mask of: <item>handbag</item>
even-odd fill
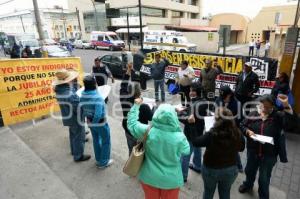
[[[139,141],[133,148],[128,160],[126,162],[124,167],[123,168],[123,172],[128,175],[128,176],[133,177],[137,176],[142,165],[144,160],[145,152],[145,146],[147,138],[148,135],[151,128],[151,126],[149,126],[146,131],[144,135],[142,140]]]

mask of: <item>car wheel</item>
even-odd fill
[[[184,49],[180,49],[179,52],[186,52],[186,50]]]

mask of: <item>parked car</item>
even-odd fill
[[[66,45],[71,44],[72,48],[76,47],[75,46],[73,43],[68,40],[61,39],[59,42],[60,45],[63,46],[68,46]]]
[[[91,47],[91,43],[89,41],[85,40],[77,40],[74,42],[75,48],[86,49],[90,49]]]
[[[120,53],[110,53],[112,54],[107,54],[101,57],[99,57],[101,63],[105,64],[110,70],[113,76],[117,78],[122,78],[123,74],[126,72],[126,68],[122,65],[122,54]],[[132,80],[137,81],[139,80],[139,74],[135,73],[132,76]],[[150,79],[150,77],[146,79]]]
[[[45,45],[47,46],[43,46],[43,51],[47,51],[48,55],[48,57],[71,57],[71,54],[70,53],[66,48],[55,45]]]

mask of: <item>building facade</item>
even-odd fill
[[[212,16],[212,17],[209,24],[211,28],[212,27],[219,29],[221,24],[222,25],[229,25],[231,26],[230,43],[231,44],[241,44],[246,42],[247,38],[247,28],[250,21],[251,20],[247,17],[239,14],[231,13],[221,13],[223,14],[219,14]]]

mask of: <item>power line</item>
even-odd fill
[[[0,2],[0,6],[14,1],[15,0],[8,0],[8,1],[1,3]]]

